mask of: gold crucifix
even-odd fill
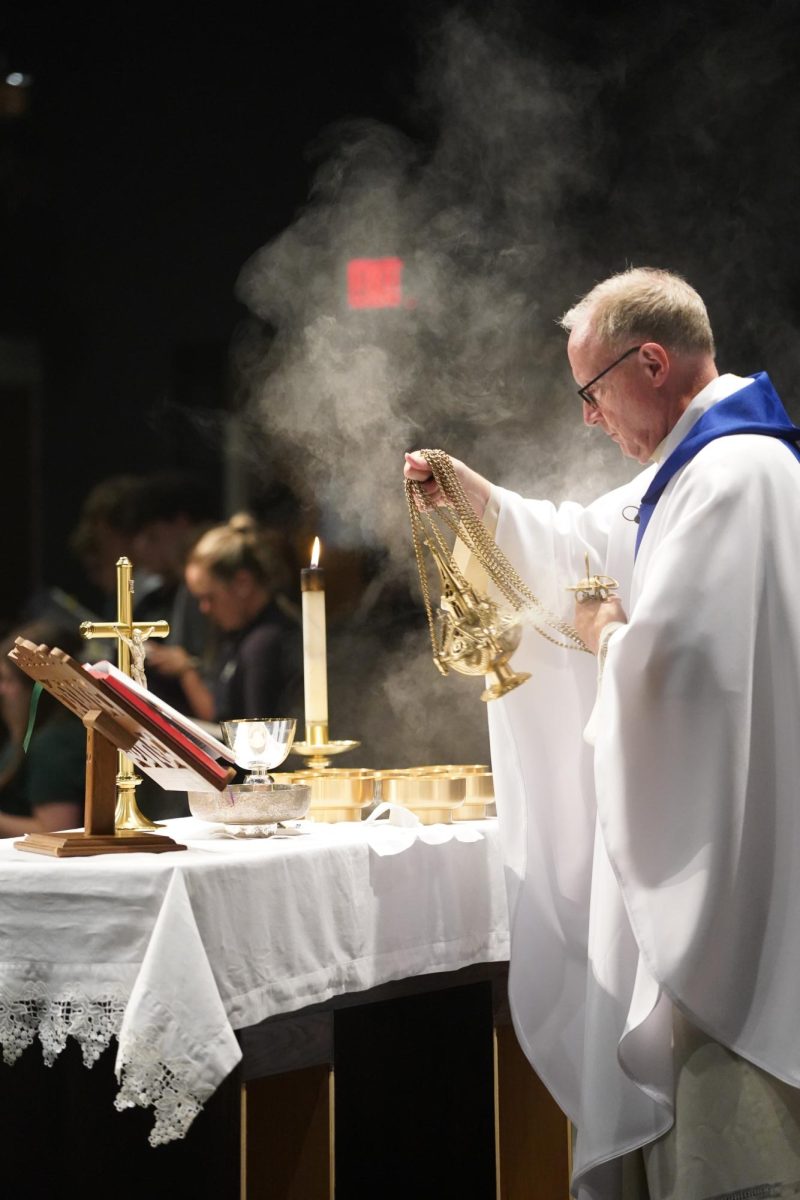
[[[168,621],[138,622],[133,620],[133,601],[134,585],[131,561],[123,556],[116,562],[117,582],[117,619],[113,622],[82,622],[80,632],[85,639],[114,638],[117,642],[117,663],[119,670],[129,676],[132,674],[131,651],[138,652],[148,637],[165,638],[170,632]],[[135,789],[142,780],[133,770],[133,762],[120,750],[118,754],[117,794],[115,824],[117,830],[134,831],[159,828],[138,810],[135,797]]]

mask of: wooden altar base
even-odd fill
[[[91,834],[81,831],[40,833],[27,834],[24,839],[14,843],[15,849],[55,857],[69,857],[88,856],[100,854],[141,852],[154,853],[181,850],[185,850],[186,846],[177,843],[171,838],[165,835],[146,833],[119,831],[113,834]]]
[[[89,1072],[72,1038],[52,1067],[44,1067],[38,1046],[29,1048],[12,1068],[0,1063],[0,1112],[3,1116],[3,1195],[18,1200],[77,1194],[84,1200],[177,1200],[333,1200],[495,1200],[569,1200],[569,1125],[522,1055],[507,1019],[505,992],[506,964],[486,964],[458,971],[408,979],[276,1017],[239,1033],[244,1058],[199,1113],[184,1139],[153,1149],[146,1140],[154,1118],[149,1110],[115,1111],[114,1045]]]
[[[237,1034],[243,1049],[240,1200],[404,1200],[434,1197],[463,1200],[569,1200],[570,1126],[526,1060],[511,1026],[507,1000],[507,963],[497,963],[398,981],[273,1018]]]

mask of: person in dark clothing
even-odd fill
[[[301,647],[299,613],[285,593],[290,583],[286,557],[278,534],[261,529],[249,514],[238,514],[227,523],[206,531],[190,552],[186,567],[186,582],[199,607],[222,635],[213,673],[213,682],[204,699],[195,695],[194,704],[197,716],[217,720],[289,715],[298,705],[301,676]],[[186,663],[179,662],[176,655],[175,669],[182,681],[194,688],[196,683]]]
[[[31,698],[35,682],[7,657],[18,635],[34,643],[55,646],[77,657],[82,647],[77,632],[41,620],[21,627],[12,633],[0,647],[0,707],[9,736],[0,749],[0,837],[20,836],[24,834],[75,828],[83,824],[86,753],[86,731],[80,720],[48,692],[41,692],[33,720],[31,716]],[[30,735],[25,745],[29,725]]]
[[[189,549],[217,517],[211,495],[202,483],[189,472],[163,471],[143,478],[128,512],[131,548],[135,566],[154,576],[158,584],[145,595],[135,600],[134,615],[140,621],[167,619],[171,630],[166,641],[149,642],[147,646],[148,685],[152,691],[181,712],[210,718],[210,713],[195,711],[199,699],[207,690],[208,681],[205,677],[211,661],[214,633],[185,584],[184,569]],[[188,678],[180,678],[174,671],[175,662],[181,663]]]
[[[70,540],[73,550],[82,561],[89,580],[103,591],[102,616],[115,619],[117,608],[116,561],[123,556],[132,560],[135,578],[134,619],[144,622],[166,620],[171,628],[167,641],[147,643],[147,686],[163,700],[187,714],[202,715],[186,697],[187,691],[196,693],[195,700],[208,690],[201,677],[211,658],[213,632],[185,585],[183,572],[189,548],[216,519],[215,503],[205,486],[191,473],[164,470],[148,476],[113,476],[101,482],[87,496],[82,506],[80,521]],[[172,657],[199,678],[195,689],[190,680],[179,680]]]
[[[116,562],[122,556],[130,558],[135,514],[146,483],[139,475],[114,475],[106,478],[93,487],[82,503],[78,522],[69,539],[70,548],[83,567],[87,582],[97,594],[86,599],[102,619],[115,620],[117,611],[117,583]],[[160,581],[142,564],[136,575],[136,602],[140,605]]]

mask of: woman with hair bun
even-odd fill
[[[285,556],[278,535],[260,528],[250,514],[237,514],[224,524],[212,528],[202,535],[190,552],[185,569],[186,583],[202,611],[222,634],[206,710],[196,714],[217,720],[287,715],[294,706],[301,677],[301,649],[298,613],[284,593],[291,580]],[[188,699],[190,687],[201,681],[189,656],[180,673]]]

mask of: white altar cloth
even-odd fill
[[[341,995],[396,980],[509,958],[508,917],[497,826],[493,821],[401,828],[384,823],[302,824],[304,835],[285,839],[232,838],[190,817],[166,822],[165,832],[188,847],[185,852],[57,859],[18,852],[10,839],[0,841],[0,1042],[9,1064],[39,1035],[46,1060],[52,1062],[72,1035],[80,1044],[88,1067],[117,1036],[118,1109],[138,1105],[154,1109],[153,1146],[183,1136],[198,1111],[242,1057],[234,1030]]]

